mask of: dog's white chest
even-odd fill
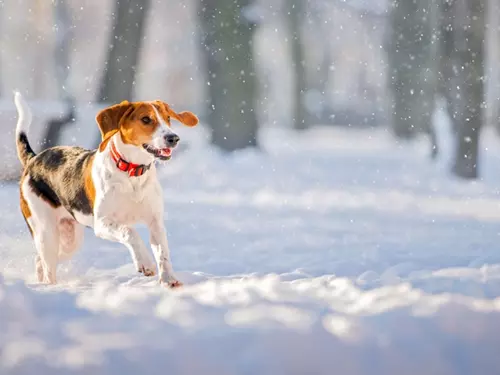
[[[99,204],[100,208],[96,214],[107,218],[118,224],[125,225],[134,225],[140,222],[146,222],[150,221],[153,213],[163,209],[162,200],[159,196],[161,195],[161,189],[157,183],[155,169],[153,165],[143,176],[130,176],[126,173],[117,169],[115,165],[109,162],[109,159],[96,159],[104,154],[98,154],[94,163],[93,177],[96,185],[97,199],[102,201]],[[158,200],[161,204],[156,204]]]
[[[139,222],[145,220],[146,214],[144,206],[137,203],[132,202],[128,202],[128,206],[122,206],[121,208],[117,208],[110,216],[117,222],[124,225],[134,225]]]
[[[146,188],[148,187],[143,184],[137,183],[133,180],[130,184],[129,188],[130,188],[128,196],[133,202],[137,203],[141,203],[144,201],[145,197],[145,193],[148,189]]]
[[[123,184],[117,192],[111,196],[113,201],[109,206],[113,207],[110,213],[113,219],[122,224],[129,225],[133,225],[142,221],[147,221],[151,214],[151,201],[150,203],[151,190],[148,184],[144,185],[134,184]]]

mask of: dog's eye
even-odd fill
[[[141,121],[145,124],[150,124],[152,121],[150,117],[146,116],[142,118]]]

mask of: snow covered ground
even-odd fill
[[[189,145],[160,170],[166,198],[167,223],[174,267],[187,286],[177,291],[164,290],[153,280],[136,275],[127,252],[122,246],[96,239],[89,230],[84,247],[74,259],[60,266],[59,285],[48,287],[34,283],[34,248],[18,208],[17,185],[9,183],[1,185],[0,278],[0,374],[344,374],[498,374],[500,370],[500,167],[500,143],[487,131],[481,182],[460,182],[447,175],[445,165],[429,163],[427,144],[417,143],[399,146],[382,130],[370,132],[318,127],[300,135],[277,129],[262,131],[263,152],[243,151],[227,157],[208,147],[202,127],[182,130],[181,139],[189,139]]]

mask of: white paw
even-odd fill
[[[148,277],[155,276],[157,272],[156,271],[156,267],[154,266],[147,266],[142,264],[138,266],[138,271]]]
[[[175,277],[171,276],[168,276],[160,278],[160,282],[161,284],[170,288],[178,288],[184,285],[183,284],[183,283],[177,280]]]

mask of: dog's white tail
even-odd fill
[[[16,91],[14,94],[14,100],[18,113],[18,120],[16,128],[16,143],[18,156],[23,166],[33,157],[36,155],[33,151],[29,143],[27,136],[27,132],[32,121],[32,114],[30,109],[28,105],[20,93]]]
[[[32,121],[32,114],[30,109],[20,92],[16,91],[14,94],[14,99],[15,103],[18,113],[18,120],[16,130],[16,134],[23,132],[27,132]]]

